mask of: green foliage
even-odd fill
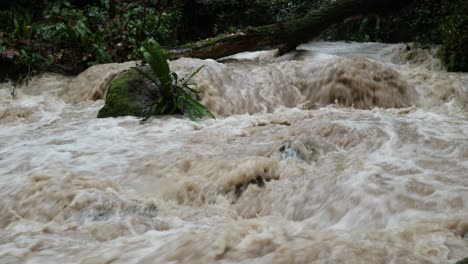
[[[88,26],[88,21],[82,10],[74,8],[69,1],[59,1],[51,4],[44,12],[44,18],[47,20],[38,25],[40,34],[44,39],[49,39],[58,44],[64,41],[80,44],[87,47],[88,41],[88,37],[91,32]]]
[[[75,1],[70,0],[26,1],[19,0],[5,6],[6,10],[0,10],[0,47],[3,51],[8,48],[14,50],[19,54],[23,48],[29,54],[39,53],[42,58],[50,59],[59,69],[80,68],[98,63],[119,62],[135,59],[140,59],[139,43],[148,38],[154,38],[165,45],[176,45],[182,16],[182,0],[167,1],[147,0],[137,1],[125,0]],[[20,55],[23,60],[29,61],[31,59]],[[34,62],[33,67],[40,66]]]
[[[456,262],[455,264],[468,264],[468,257],[465,258]]]
[[[18,5],[13,5],[12,10],[0,11],[0,23],[3,33],[10,33],[14,41],[23,42],[29,42],[35,34],[34,29],[32,13],[30,9],[26,7],[22,7]]]
[[[450,15],[445,17],[438,29],[442,37],[442,46],[439,55],[449,71],[468,71],[468,10],[465,12],[454,12]],[[466,6],[462,8],[468,9]]]
[[[31,71],[32,67],[36,64],[38,64],[45,60],[45,59],[42,58],[39,53],[35,52],[28,52],[24,49],[23,48],[20,52],[22,56],[23,63],[27,65],[29,67],[29,71]]]
[[[160,87],[161,92],[161,96],[157,98],[147,113],[145,120],[152,115],[160,115],[173,114],[178,112],[187,113],[190,119],[194,120],[202,118],[206,116],[214,118],[214,115],[203,105],[194,99],[193,95],[200,92],[191,87],[190,81],[203,67],[198,68],[197,70],[188,76],[179,80],[177,74],[171,71],[167,62],[167,56],[164,51],[155,40],[150,40],[141,46],[141,51],[145,59],[151,67],[151,73],[148,73],[138,68],[135,68],[146,78],[150,80]]]
[[[30,41],[32,38],[34,34],[34,29],[32,25],[25,20],[19,20],[16,18],[14,18],[14,31],[11,33],[18,38],[18,41],[25,42]]]
[[[316,9],[325,3],[331,1],[327,0],[257,0],[255,1],[261,8],[265,8],[272,17],[274,22],[280,22],[300,17],[304,15],[312,9]]]
[[[379,35],[380,33],[380,16],[369,16],[361,19],[357,19],[347,23],[346,26],[340,27],[337,30],[335,34],[341,38],[348,40],[360,42],[364,42],[379,41],[380,39]]]
[[[98,27],[94,27],[95,23],[103,23],[108,17],[107,12],[96,7],[89,7],[84,10],[77,9],[71,5],[70,1],[60,1],[51,4],[44,12],[44,17],[46,20],[38,25],[38,35],[42,37],[43,41],[48,41],[58,45],[67,43],[78,48],[93,53],[96,63],[101,63],[110,62],[111,58],[106,50],[105,39],[106,35],[103,29]]]
[[[172,46],[229,31],[234,32],[247,27],[275,23],[303,16],[307,12],[333,0],[195,0],[191,1],[179,0],[143,0],[139,1],[123,0],[101,0],[97,1],[81,0],[40,0],[36,1],[16,0],[3,6],[7,10],[0,10],[0,51],[21,54],[13,60],[29,63],[28,67],[36,68],[51,64],[58,65],[60,69],[73,68],[80,70],[93,64],[141,59],[140,43],[146,39],[153,38],[164,46]],[[467,5],[465,0],[418,0],[410,2],[408,7],[398,12],[383,16],[372,15],[347,22],[335,30],[333,39],[344,39],[361,41],[400,42],[417,41],[415,42],[441,44],[439,56],[450,71],[467,71]],[[43,59],[51,61],[45,64]],[[26,50],[26,57],[21,50]]]
[[[369,16],[347,22],[335,28],[328,33],[332,39],[360,41],[401,42],[419,42],[423,47],[429,44],[441,44],[439,56],[449,71],[468,71],[468,51],[467,47],[468,39],[468,6],[465,0],[419,0],[413,1],[405,8],[397,12],[388,14],[382,17],[374,16]]]
[[[208,17],[210,21],[214,21],[213,33],[221,33],[227,31],[233,31],[250,26],[255,26],[275,23],[303,16],[307,12],[312,9],[317,8],[328,0],[227,0],[199,0],[200,9],[199,12],[202,17]]]
[[[41,56],[38,52],[30,51],[29,52],[24,49],[20,51],[21,56],[20,58],[21,64],[26,66],[26,72],[18,74],[18,78],[13,81],[13,89],[11,93],[12,98],[15,99],[17,94],[16,93],[16,88],[21,84],[28,84],[31,78],[35,75],[39,73],[36,69],[39,68],[43,69],[47,69],[50,63],[50,61],[41,57]]]
[[[387,39],[400,40],[394,36],[401,36],[403,41],[415,41],[421,43],[423,46],[429,44],[440,44],[441,48],[438,55],[449,71],[468,71],[468,49],[466,48],[468,44],[468,6],[464,0],[421,0],[416,2],[399,14],[391,15],[392,19],[391,23],[387,23],[385,31],[395,32],[382,38]],[[404,33],[397,34],[400,31]]]
[[[141,42],[149,38],[153,38],[164,46],[174,46],[184,42],[189,42],[228,30],[235,31],[239,28],[277,22],[303,15],[308,10],[327,0],[196,0],[192,1],[178,0],[143,0],[139,1],[123,0],[101,0],[97,1],[81,0],[40,0],[36,1],[18,0],[4,6],[8,10],[0,10],[0,49],[13,49],[18,55],[23,48],[29,54],[38,53],[41,57],[50,60],[54,68],[65,71],[61,73],[74,74],[91,65],[102,63],[141,59],[139,48]],[[33,63],[34,68],[41,64]]]

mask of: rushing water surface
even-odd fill
[[[11,99],[11,85],[1,84],[0,93],[0,263],[454,263],[468,254],[468,74],[444,72],[430,52],[413,49],[401,44],[314,42],[300,46],[297,51],[278,57],[271,51],[240,54],[219,62],[186,58],[171,62],[171,68],[182,76],[202,65],[207,65],[195,78],[201,93],[201,99],[219,118],[194,122],[182,116],[154,118],[144,124],[134,117],[96,119],[109,80],[135,63],[101,65],[93,67],[75,78],[46,74],[33,79],[28,86],[18,88],[16,99]]]

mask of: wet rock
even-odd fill
[[[315,162],[319,159],[318,158],[322,153],[321,149],[318,143],[311,139],[305,138],[300,138],[296,139],[283,141],[281,145],[278,150],[279,154],[279,160],[285,160],[289,158],[297,159],[308,163]]]
[[[262,188],[266,186],[266,183],[272,180],[278,180],[280,176],[277,161],[272,159],[258,158],[255,160],[251,160],[234,167],[227,175],[227,181],[223,185],[224,193],[231,197],[232,202],[236,202],[245,191],[252,185]]]
[[[159,95],[159,88],[154,83],[144,78],[136,69],[131,69],[124,73],[112,81],[106,97],[106,101],[104,107],[100,109],[97,117],[100,118],[126,116],[131,116],[144,117],[154,101]],[[149,70],[145,67],[142,67],[143,70]]]
[[[258,186],[259,187],[263,188],[265,185],[265,181],[270,181],[270,179],[266,179],[266,180],[262,177],[261,176],[257,176],[256,178],[251,180],[251,181],[245,183],[241,183],[237,185],[236,184],[235,193],[236,200],[241,196],[243,192],[247,189],[249,185],[253,184]]]
[[[104,206],[104,208],[87,208],[80,212],[75,214],[74,219],[80,223],[98,222],[107,221],[115,217],[121,217],[133,215],[148,218],[152,218],[157,216],[158,212],[156,205],[152,204],[145,205],[134,202],[131,202],[127,204],[123,204],[123,206],[111,206],[111,202],[108,206]]]

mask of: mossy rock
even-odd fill
[[[129,116],[144,117],[151,106],[155,99],[159,97],[160,93],[159,87],[152,82],[143,77],[136,69],[130,69],[130,70],[122,74],[113,80],[111,83],[106,97],[105,104],[98,113],[98,118]],[[141,67],[142,70],[148,71],[148,67]]]

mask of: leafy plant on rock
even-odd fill
[[[167,115],[179,113],[186,113],[191,120],[196,120],[207,116],[215,119],[213,114],[193,97],[200,92],[194,88],[190,81],[196,74],[202,70],[204,66],[199,67],[195,72],[183,78],[179,79],[175,72],[171,72],[167,60],[167,56],[165,52],[155,40],[151,39],[141,46],[141,51],[143,56],[150,66],[151,71],[147,72],[139,68],[135,68],[143,76],[154,83],[160,90],[160,96],[156,99],[148,110],[144,121],[153,115]]]

